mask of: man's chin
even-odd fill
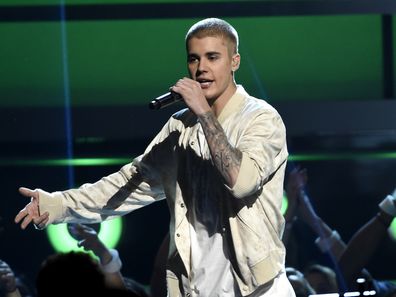
[[[215,94],[212,92],[206,89],[203,89],[203,93],[205,97],[208,101],[213,100],[211,101],[215,100],[216,96],[217,98],[216,94]]]

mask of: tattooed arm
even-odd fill
[[[213,160],[217,168],[229,187],[233,187],[236,182],[241,164],[242,158],[242,152],[232,146],[229,142],[220,124],[211,110],[198,116],[200,122],[204,132],[210,151]]]
[[[172,88],[174,92],[181,94],[186,104],[195,115],[197,115],[202,127],[209,147],[212,158],[217,168],[228,186],[232,188],[236,183],[242,160],[242,153],[235,148],[231,146],[213,110],[210,106],[201,89],[200,83],[189,78],[182,78]]]

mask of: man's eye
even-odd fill
[[[188,63],[193,63],[197,61],[198,59],[195,57],[189,57],[188,59]]]
[[[207,58],[210,60],[214,60],[218,59],[218,56],[216,55],[212,55]]]

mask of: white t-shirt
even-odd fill
[[[223,237],[221,231],[221,225],[217,203],[207,196],[203,195],[203,199],[198,201],[194,201],[194,206],[190,209],[195,210],[189,215],[190,225],[191,253],[191,274],[190,281],[186,279],[183,282],[184,291],[189,293],[193,296],[208,297],[241,297],[232,273],[231,263],[229,260],[227,246],[223,241]]]

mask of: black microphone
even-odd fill
[[[174,103],[182,100],[183,99],[181,95],[172,91],[167,93],[166,93],[156,98],[149,103],[149,107],[150,109],[154,109],[156,110],[164,108]]]

